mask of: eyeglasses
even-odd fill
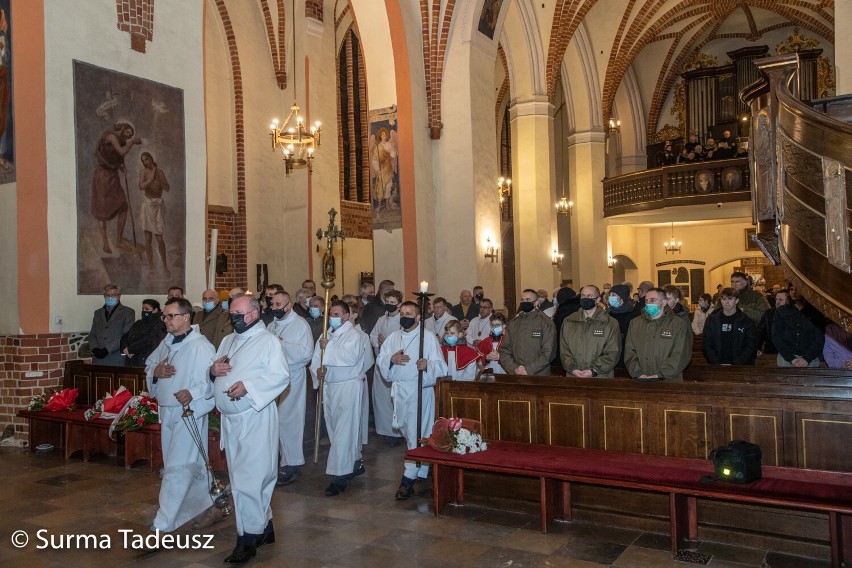
[[[174,314],[165,314],[160,316],[163,321],[169,321],[173,320],[174,317],[179,316],[186,315],[190,315],[187,313],[176,313]]]

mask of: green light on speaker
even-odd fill
[[[731,474],[731,470],[727,468],[723,468],[722,471],[723,475],[728,476],[732,475]]]

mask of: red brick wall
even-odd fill
[[[217,248],[228,255],[228,272],[221,277],[216,278],[216,289],[245,286],[248,280],[247,262],[246,205],[244,105],[240,60],[235,33],[224,0],[215,0],[228,44],[233,79],[237,180],[237,210],[213,206],[208,206],[208,228],[216,228],[220,230]]]
[[[146,52],[146,41],[152,41],[153,37],[154,15],[154,0],[116,0],[117,16],[117,26],[119,30],[129,32],[131,36],[131,49],[142,53]]]
[[[0,428],[4,428],[9,424],[14,424],[16,437],[25,439],[28,433],[26,421],[15,416],[18,411],[26,408],[32,396],[61,386],[63,381],[64,365],[66,361],[77,358],[76,348],[72,350],[72,339],[78,339],[80,334],[70,333],[51,333],[32,335],[0,336]],[[43,373],[41,377],[26,377],[27,372]]]
[[[209,205],[207,216],[208,231],[207,240],[207,251],[210,246],[210,229],[218,229],[217,254],[227,254],[227,271],[222,274],[216,276],[215,286],[217,290],[228,289],[246,285],[247,271],[247,263],[245,239],[245,232],[242,233],[242,237],[238,237],[238,215],[231,207]]]
[[[323,23],[323,9],[321,0],[305,0],[305,14],[307,18],[312,18],[317,20]]]

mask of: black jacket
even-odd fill
[[[154,313],[150,316],[136,321],[121,339],[120,346],[121,351],[126,347],[133,357],[126,361],[126,365],[144,367],[147,358],[159,345],[166,335],[166,330],[159,313]]]
[[[772,326],[772,340],[779,354],[786,360],[791,363],[796,357],[800,357],[809,362],[819,357],[823,350],[825,338],[823,330],[815,326],[808,316],[792,305],[785,305],[777,309]]]
[[[721,310],[716,311],[707,318],[703,333],[703,346],[705,357],[710,364],[754,365],[758,343],[758,334],[754,324],[748,316],[741,310],[737,308],[734,318],[734,329],[728,332],[733,334],[734,342],[733,357],[727,356],[723,351],[722,340],[723,336],[722,323],[724,315]]]

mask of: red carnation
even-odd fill
[[[145,421],[146,420],[142,417],[140,417],[137,419],[137,423],[140,425],[143,425]]]

